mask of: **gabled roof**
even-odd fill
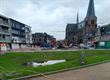
[[[77,24],[67,24],[66,29],[68,31],[72,31],[77,30]]]

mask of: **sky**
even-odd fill
[[[39,32],[46,32],[51,35],[52,35],[59,40],[64,39],[65,37],[65,33],[66,25],[69,23],[76,23],[77,11],[79,14],[79,21],[80,21],[84,20],[85,16],[86,16],[89,2],[89,0],[0,0],[0,14],[1,14],[19,21],[28,25],[32,27],[32,33]],[[96,15],[98,19],[98,24],[102,25],[110,23],[110,0],[94,0],[95,5],[95,9]]]

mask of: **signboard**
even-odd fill
[[[0,43],[0,47],[1,51],[6,51],[6,44],[4,43]]]
[[[99,46],[105,46],[105,42],[101,42],[100,41]]]

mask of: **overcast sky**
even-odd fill
[[[65,30],[67,23],[75,23],[76,21],[76,16],[78,11],[79,13],[79,19],[80,21],[84,19],[86,15],[89,2],[89,0],[0,0],[0,14],[4,15],[8,17],[12,18],[29,25],[32,27],[32,31],[33,33],[38,32],[46,32],[52,35],[58,39],[64,39],[65,37]],[[110,23],[110,0],[94,0],[95,4],[95,9],[96,15],[98,18],[98,23],[101,24],[105,24]]]

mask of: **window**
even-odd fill
[[[91,20],[91,24],[95,24],[95,21],[93,20]]]
[[[16,24],[12,23],[12,27],[15,27],[15,25]]]
[[[0,26],[0,33],[2,30],[2,26]]]
[[[3,24],[8,25],[8,21],[9,20],[5,19],[3,20]]]
[[[22,30],[25,30],[24,26],[23,28],[22,26]]]
[[[18,28],[20,28],[18,23],[17,25],[16,23],[16,28],[20,29]]]
[[[5,35],[3,35],[3,39],[5,39]]]
[[[0,19],[0,23],[3,23],[3,21],[1,17]]]

